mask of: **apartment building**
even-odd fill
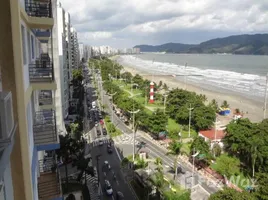
[[[71,48],[72,54],[71,52],[72,58],[72,68],[75,69],[79,67],[79,46],[78,41],[77,34],[76,30],[72,27],[71,28]]]
[[[67,58],[72,57],[68,54],[70,50],[66,41],[69,37],[66,33],[69,29],[70,19],[58,1],[44,0],[11,0],[1,2],[0,13],[1,17],[0,19],[2,26],[0,32],[0,67],[1,71],[0,86],[0,199],[7,200],[56,200],[63,199],[60,184],[59,173],[55,156],[55,150],[60,148],[59,139],[59,134],[65,134],[64,118],[68,112],[68,100],[69,76],[68,78],[70,62]]]
[[[55,96],[56,116],[58,129],[64,133],[66,132],[65,128],[64,119],[68,118],[69,100],[69,59],[68,41],[65,39],[69,37],[68,28],[69,24],[67,24],[66,25],[66,21],[69,23],[70,19],[69,18],[69,14],[64,10],[59,1],[55,0],[52,2],[54,10],[53,8],[54,24],[52,37],[53,45],[53,55],[55,75],[55,80],[57,84],[56,96]]]

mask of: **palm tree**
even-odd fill
[[[221,107],[226,108],[230,107],[229,106],[229,105],[226,100],[224,100],[221,106]]]
[[[157,166],[157,170],[158,172],[162,172],[163,168],[162,165],[162,159],[158,157],[154,160],[156,161],[154,162]]]
[[[81,138],[81,132],[79,130],[79,124],[77,123],[71,123],[70,125],[71,133],[71,137],[76,140],[80,140]]]
[[[181,155],[181,151],[182,143],[180,142],[175,141],[177,140],[171,140],[173,141],[169,144],[168,149],[169,150],[167,154],[175,155],[174,166],[175,172],[174,181],[177,175],[178,161],[178,160],[180,153]]]
[[[169,88],[168,87],[165,82],[163,85],[163,89],[166,91],[168,91]]]
[[[261,152],[259,150],[258,146],[260,143],[254,136],[250,144],[250,148],[249,151],[251,159],[252,169],[252,176],[254,179],[255,173],[255,167],[257,159],[262,163],[263,161],[263,157],[262,159]]]

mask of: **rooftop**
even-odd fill
[[[214,140],[215,138],[215,129],[212,129],[208,130],[203,130],[199,131],[199,134],[211,140]],[[219,140],[223,139],[225,135],[225,134],[224,130],[216,130],[216,139]]]

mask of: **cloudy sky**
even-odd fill
[[[193,44],[199,43],[209,39],[237,34],[252,33],[264,33],[268,32],[268,0],[61,0],[63,8],[71,14],[71,20],[78,33],[79,41],[85,43],[92,45],[109,45],[117,48],[130,47],[139,44],[150,44],[155,45],[170,42],[175,42]]]

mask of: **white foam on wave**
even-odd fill
[[[149,70],[153,73],[161,75],[164,74],[171,74],[182,75],[177,77],[179,79],[183,78],[183,75],[187,75],[187,81],[200,84],[201,88],[204,83],[209,85],[212,87],[217,87],[223,89],[242,93],[242,94],[254,96],[259,98],[264,96],[265,87],[266,83],[266,77],[252,74],[244,74],[232,71],[228,71],[211,69],[201,69],[197,67],[185,66],[178,65],[173,63],[161,62],[154,62],[146,60],[140,59],[130,55],[125,56],[121,56],[119,61],[135,67],[138,69],[149,72]],[[192,76],[194,75],[200,75],[198,76]]]

